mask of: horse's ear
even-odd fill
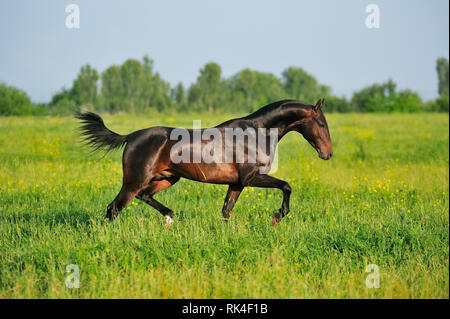
[[[317,111],[321,109],[324,103],[324,99],[319,99],[314,107],[314,110]]]

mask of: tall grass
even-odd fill
[[[0,298],[15,298],[267,298],[449,298],[449,212],[448,208],[449,176],[449,118],[443,114],[332,114],[327,117],[335,150],[331,161],[322,161],[304,139],[296,133],[289,133],[279,144],[279,168],[275,176],[287,180],[293,189],[290,215],[275,228],[270,225],[270,216],[281,206],[281,191],[250,188],[244,190],[228,223],[222,221],[220,212],[227,186],[197,183],[184,180],[155,197],[174,210],[174,225],[167,228],[161,215],[145,204],[135,199],[112,224],[104,220],[106,205],[115,197],[121,185],[120,151],[101,159],[100,155],[92,156],[81,146],[76,131],[76,122],[70,118],[0,118]],[[174,116],[146,117],[117,115],[104,117],[106,125],[120,134],[155,125],[190,127],[193,119],[203,119],[203,126],[215,125],[229,117],[222,116],[212,119],[202,114],[191,118]],[[66,268],[70,264],[78,265],[81,272],[80,289],[70,289],[65,286]],[[367,264],[377,264],[380,271],[380,289],[370,289],[365,285]]]

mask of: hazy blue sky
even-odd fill
[[[201,67],[212,60],[222,66],[223,76],[229,76],[246,67],[279,75],[288,66],[300,66],[315,76],[320,82],[331,86],[335,94],[350,96],[354,91],[372,83],[385,81],[390,77],[402,88],[417,90],[425,100],[437,97],[437,79],[435,64],[437,57],[449,57],[449,2],[445,0],[427,0],[363,1],[359,0],[285,1],[215,1],[211,0],[193,1],[112,1],[0,0],[0,80],[25,90],[34,100],[47,102],[53,94],[64,86],[70,87],[81,66],[88,63],[101,72],[113,64],[120,64],[128,58],[140,59],[146,54],[155,61],[155,69],[172,84],[181,81],[187,86],[195,80]],[[369,29],[365,26],[366,6],[372,2],[380,6],[380,29]],[[67,29],[65,6],[71,3],[79,4],[81,29]]]

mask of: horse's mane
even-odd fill
[[[248,119],[266,115],[271,112],[278,109],[289,106],[298,107],[311,108],[312,106],[304,102],[292,99],[284,99],[286,100],[281,100],[267,105],[261,108],[245,117],[243,118]]]
[[[300,101],[292,99],[284,99],[286,100],[281,100],[267,105],[248,115],[244,117],[240,118],[231,119],[220,124],[215,127],[225,126],[236,121],[243,120],[247,120],[258,119],[256,118],[267,116],[274,111],[289,107],[296,108],[311,108],[312,106]]]

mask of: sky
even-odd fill
[[[437,89],[436,58],[449,56],[449,2],[445,0],[402,0],[390,1],[336,0],[301,1],[229,0],[225,1],[203,0],[180,1],[170,0],[159,1],[49,0],[0,0],[0,81],[17,87],[27,92],[34,102],[48,102],[52,96],[64,87],[70,88],[82,65],[89,64],[100,72],[114,64],[120,65],[129,58],[140,59],[147,54],[154,62],[155,70],[174,86],[179,80],[187,87],[196,80],[201,67],[208,62],[216,62],[222,67],[222,77],[228,77],[245,68],[272,73],[278,76],[289,66],[301,67],[317,78],[320,83],[331,86],[333,94],[350,97],[352,93],[374,83],[380,83],[391,78],[398,84],[398,88],[416,90],[425,101],[438,97]],[[66,7],[69,3],[78,5],[80,12],[80,29],[66,28]],[[379,8],[379,28],[366,28],[366,6],[375,3]]]

